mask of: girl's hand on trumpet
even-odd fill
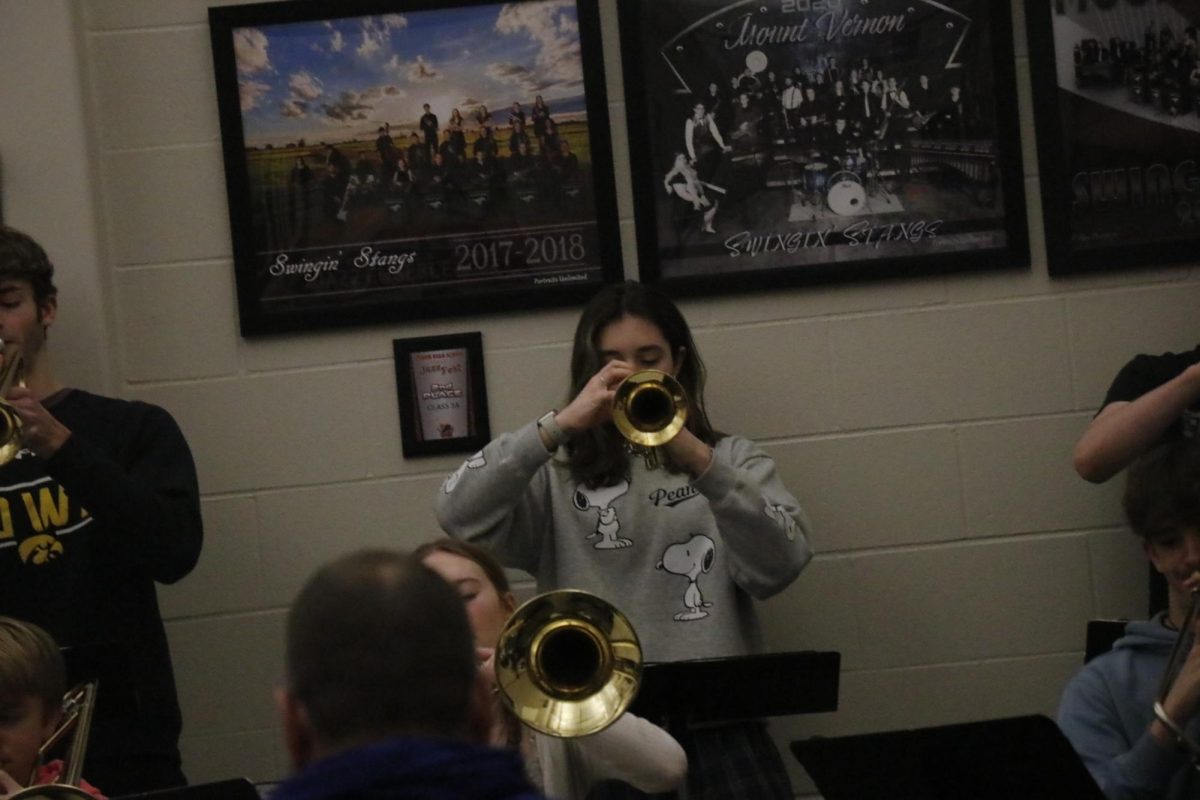
[[[612,406],[615,390],[625,378],[634,373],[635,369],[630,363],[620,360],[611,360],[604,364],[586,383],[573,400],[561,411],[557,414],[555,420],[563,431],[568,435],[573,435],[612,420]]]
[[[491,647],[476,647],[475,651],[480,673],[485,678],[488,685],[494,692],[496,690],[495,659],[495,649]]]
[[[485,687],[487,694],[487,705],[489,712],[486,716],[487,726],[482,740],[495,746],[505,747],[510,745],[513,733],[511,720],[505,714],[496,682],[495,667],[495,649],[491,647],[477,647],[475,649],[478,666],[478,681]]]

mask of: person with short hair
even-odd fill
[[[509,149],[510,155],[515,154],[520,150],[520,146],[523,145],[528,149],[531,143],[530,138],[524,127],[523,114],[521,118],[514,118],[512,122],[512,128],[509,140]]]
[[[423,113],[419,120],[419,127],[424,139],[427,160],[432,160],[433,155],[438,149],[438,136],[440,127],[437,115],[431,111],[431,105],[426,102],[423,106]]]
[[[698,100],[693,106],[692,115],[684,122],[684,147],[690,163],[695,168],[701,179],[711,180],[721,161],[721,154],[731,150],[724,140],[712,115],[706,108],[704,102]]]
[[[510,126],[515,128],[517,123],[524,127],[526,120],[526,114],[519,101],[514,101],[511,106],[508,121]]]
[[[1100,408],[1076,443],[1073,454],[1073,464],[1079,476],[1092,483],[1103,483],[1124,469],[1138,456],[1160,443],[1193,437],[1200,429],[1200,345],[1189,351],[1137,355],[1123,366],[1110,384]],[[1155,612],[1165,607],[1167,602],[1166,584],[1158,573],[1151,569],[1149,581],[1150,611]]]
[[[303,586],[287,615],[285,653],[286,686],[277,692],[285,744],[295,773],[277,787],[272,800],[385,800],[389,798],[453,800],[534,800],[541,797],[527,780],[516,754],[486,745],[491,725],[491,694],[476,664],[473,633],[457,591],[413,557],[382,549],[365,549],[344,556],[320,568]]]
[[[0,225],[0,338],[20,349],[25,384],[12,387],[5,396],[21,423],[16,457],[0,465],[0,504],[13,512],[5,517],[8,547],[0,548],[0,613],[40,625],[63,647],[101,648],[131,686],[93,726],[85,773],[114,796],[185,785],[177,742],[182,724],[169,648],[157,600],[156,583],[173,584],[188,575],[199,559],[203,536],[198,481],[190,449],[177,423],[166,410],[148,403],[101,396],[61,383],[53,367],[47,336],[60,311],[52,264],[44,249],[27,234]],[[33,513],[48,503],[54,503],[54,513]]]
[[[801,125],[801,110],[804,100],[803,88],[795,83],[792,75],[784,75],[784,87],[780,96],[780,102],[788,140],[796,141]]]
[[[1123,501],[1125,514],[1152,567],[1166,579],[1169,598],[1168,608],[1148,620],[1131,622],[1109,652],[1094,658],[1067,684],[1058,711],[1058,723],[1109,800],[1132,798],[1181,800],[1200,794],[1200,774],[1192,765],[1191,757],[1179,746],[1176,734],[1153,711],[1165,669],[1200,582],[1200,443],[1189,439],[1162,444],[1130,465]],[[1200,646],[1193,642],[1177,679],[1162,703],[1175,728],[1188,731],[1194,742],[1200,729]]]
[[[64,696],[66,692],[66,670],[59,647],[49,634],[39,626],[0,615],[0,767],[0,796],[7,797],[25,787],[59,783],[67,766],[61,758],[41,763],[40,749],[56,731],[62,719]],[[105,795],[85,780],[81,780],[78,787],[99,800],[105,800]]]

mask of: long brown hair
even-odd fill
[[[411,555],[421,562],[432,553],[440,552],[461,557],[476,563],[501,596],[511,592],[510,583],[502,565],[486,550],[472,543],[447,537],[426,542],[418,546]]]
[[[571,378],[569,399],[574,399],[604,363],[598,344],[601,334],[609,324],[626,316],[638,317],[655,325],[666,340],[673,359],[680,359],[676,377],[687,394],[690,405],[686,426],[701,441],[713,446],[723,434],[713,428],[706,414],[703,397],[706,372],[687,323],[677,306],[662,292],[633,280],[604,287],[589,302],[582,313],[576,329],[571,360]],[[573,479],[590,487],[613,485],[628,476],[628,455],[624,440],[611,423],[584,431],[566,445]],[[679,473],[686,471],[663,452],[663,460],[668,472]]]
[[[442,538],[423,543],[414,550],[412,555],[417,560],[423,562],[425,558],[434,553],[445,553],[466,559],[478,565],[483,571],[485,576],[492,584],[501,598],[511,594],[510,584],[503,566],[486,550],[469,542],[448,538]],[[497,709],[502,721],[505,737],[505,746],[511,750],[519,750],[523,725],[509,706],[504,703],[497,703]]]

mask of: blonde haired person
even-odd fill
[[[38,751],[60,724],[66,687],[65,666],[58,646],[46,631],[33,624],[0,615],[0,800],[6,798],[28,786],[38,786],[59,782],[66,765],[61,759],[41,764]],[[95,787],[80,780],[80,788],[99,800],[105,800],[105,796]]]

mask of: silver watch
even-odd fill
[[[538,427],[546,432],[555,448],[559,448],[566,444],[569,438],[556,421],[557,409],[552,409],[537,420]]]

